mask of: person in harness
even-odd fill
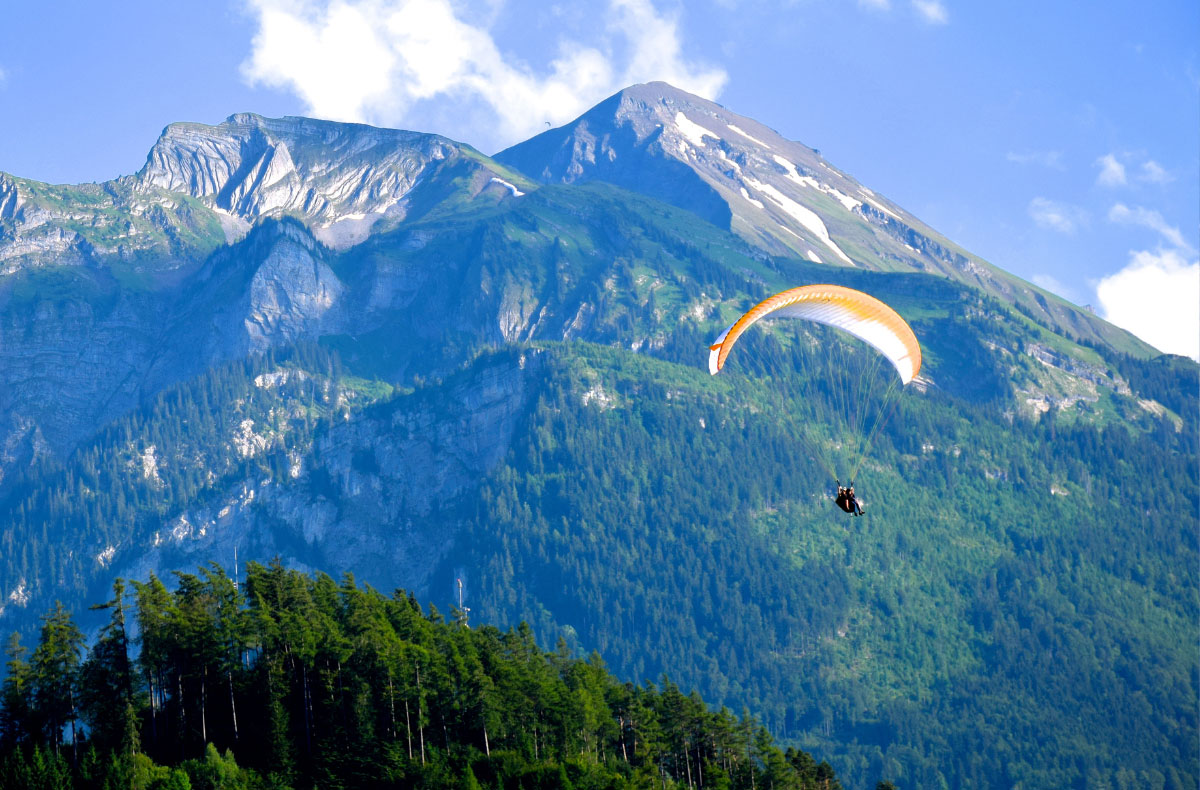
[[[857,500],[854,491],[854,487],[852,482],[848,487],[842,487],[837,480],[837,494],[835,502],[844,512],[858,516],[863,515],[863,511],[861,506]]]

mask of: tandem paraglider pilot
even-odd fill
[[[862,508],[855,496],[853,482],[847,487],[842,487],[838,481],[835,503],[845,512],[858,516],[864,515]]]

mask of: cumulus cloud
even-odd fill
[[[1156,251],[1131,251],[1129,264],[1119,271],[1102,279],[1096,289],[1101,315],[1107,320],[1128,330],[1160,350],[1200,359],[1200,270],[1200,260],[1189,264],[1182,253],[1176,250]]]
[[[292,91],[305,102],[307,113],[324,118],[433,130],[424,124],[434,124],[436,130],[488,150],[518,141],[544,128],[544,122],[565,123],[604,97],[634,83],[660,79],[707,98],[716,98],[726,79],[725,71],[685,59],[676,17],[659,12],[651,0],[607,0],[607,20],[591,42],[560,40],[557,57],[539,71],[503,54],[486,26],[459,13],[449,0],[245,0],[258,25],[251,52],[241,68],[248,82]]]
[[[1161,166],[1153,160],[1148,160],[1141,165],[1140,174],[1140,179],[1149,183],[1162,184],[1166,184],[1173,180],[1173,176],[1169,173]]]
[[[931,24],[944,24],[948,23],[948,13],[943,3],[939,0],[913,0],[913,6],[923,20]]]
[[[1069,204],[1061,203],[1042,197],[1035,197],[1030,203],[1027,210],[1029,215],[1039,227],[1067,234],[1072,234],[1078,229],[1088,223],[1089,216],[1083,208]]]
[[[1112,152],[1097,159],[1096,164],[1101,168],[1097,178],[1097,184],[1108,187],[1122,186],[1127,183],[1126,171],[1124,166]]]
[[[1008,152],[1006,157],[1009,162],[1024,165],[1037,165],[1058,170],[1065,169],[1062,160],[1062,153],[1058,151],[1031,151],[1029,152]]]
[[[1108,214],[1108,220],[1115,223],[1145,227],[1159,233],[1166,242],[1176,249],[1185,252],[1189,252],[1193,249],[1185,240],[1180,230],[1176,227],[1169,225],[1162,215],[1157,211],[1140,207],[1131,208],[1121,203],[1117,203],[1110,210]]]

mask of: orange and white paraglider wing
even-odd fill
[[[879,300],[863,292],[837,285],[810,285],[787,290],[766,299],[739,318],[710,345],[709,370],[714,375],[723,367],[730,352],[740,337],[748,328],[761,319],[790,317],[814,321],[841,329],[864,341],[882,354],[892,363],[905,385],[917,375],[921,365],[921,351],[914,333],[905,321],[891,308]]]
[[[715,375],[723,364],[723,356],[721,350],[724,342],[735,324],[732,324],[724,330],[709,347],[710,352],[708,362],[709,370],[710,374]]]

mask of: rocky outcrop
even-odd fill
[[[403,201],[430,165],[462,156],[462,146],[435,135],[300,118],[268,119],[252,114],[238,114],[215,126],[190,123],[172,124],[165,129],[135,179],[139,185],[188,194],[214,208],[250,222],[266,216],[301,215],[314,227],[326,228],[343,221],[358,222],[369,216],[404,217]]]
[[[457,528],[451,507],[456,497],[479,483],[507,453],[520,418],[528,407],[539,364],[537,352],[503,353],[481,361],[433,393],[398,399],[382,410],[372,410],[334,428],[314,449],[309,461],[287,482],[243,481],[204,503],[166,518],[161,529],[135,538],[109,555],[109,572],[140,579],[163,568],[195,566],[216,558],[232,569],[235,548],[241,561],[281,557],[290,565],[335,573],[352,570],[359,578],[385,589],[403,587],[428,596],[429,575],[448,549]]]
[[[201,259],[222,244],[237,241],[260,219],[287,216],[302,218],[325,244],[341,250],[364,241],[382,219],[388,228],[409,214],[412,190],[434,180],[444,165],[459,165],[479,172],[456,186],[476,194],[487,190],[493,179],[508,186],[511,196],[525,193],[510,182],[515,176],[462,145],[435,135],[300,118],[269,119],[240,113],[215,126],[191,123],[172,124],[163,131],[139,173],[99,184],[49,185],[0,174],[0,276],[35,267],[132,262],[153,275]]]
[[[0,173],[0,220],[13,220],[22,203],[15,181],[5,173]]]

